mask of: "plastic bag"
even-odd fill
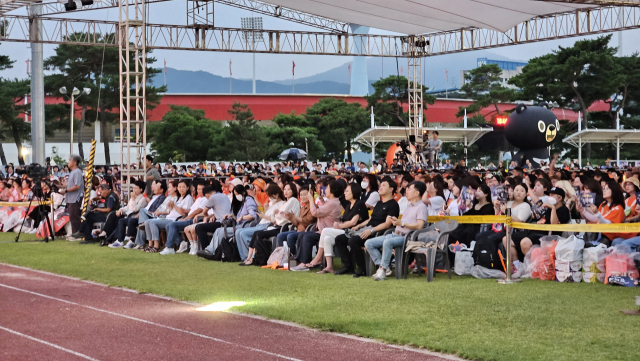
[[[500,270],[490,269],[477,265],[472,268],[471,275],[476,278],[482,279],[499,278],[506,278],[506,274]]]
[[[455,257],[454,268],[456,274],[461,275],[467,275],[471,274],[474,265],[474,261],[472,256],[472,252],[467,250],[459,251],[459,252],[455,253]]]
[[[629,247],[621,245],[612,247],[611,253],[606,257],[605,261],[606,275],[605,273],[604,283],[608,285],[608,280],[610,276],[628,276],[636,279],[640,278],[638,270],[636,267],[634,259],[638,257],[638,252],[632,253]]]
[[[545,236],[540,239],[541,243],[540,248],[533,249],[531,257],[531,272],[532,278],[537,278],[543,280],[555,280],[555,249],[557,244],[556,240],[558,236]]]
[[[557,245],[555,249],[555,259],[558,260],[573,262],[576,261],[581,261],[583,258],[583,251],[585,243],[583,239],[575,236],[571,236],[567,238],[559,238]]]
[[[524,260],[521,265],[517,272],[512,276],[515,278],[532,278],[532,254],[535,249],[539,249],[541,247],[538,245],[534,245],[530,249],[525,256]],[[535,251],[538,252],[540,251]]]
[[[594,247],[585,248],[583,251],[583,272],[590,273],[588,277],[586,276],[584,277],[585,281],[588,280],[595,279],[592,274],[605,272],[605,259],[608,254],[607,247],[603,244],[599,244],[598,246]],[[602,283],[604,279],[603,275],[601,279],[599,276],[597,278],[602,280]]]
[[[288,264],[288,259],[289,253],[287,248],[282,246],[280,246],[275,249],[270,256],[267,262],[267,265],[272,265],[277,262],[278,266],[283,266],[287,264]]]

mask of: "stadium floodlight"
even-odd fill
[[[80,90],[75,87],[74,86],[72,93],[75,96],[80,94]]]
[[[64,86],[60,88],[59,91],[62,94],[67,94],[67,90],[65,86]]]
[[[255,31],[258,30],[262,30],[263,28],[262,17],[249,17],[245,18],[241,18],[241,25],[242,29],[248,29],[243,32],[243,37],[248,48],[250,43],[253,51],[253,79],[252,83],[253,87],[253,94],[256,94],[255,66],[255,44],[260,42],[264,42],[263,35],[263,31]]]

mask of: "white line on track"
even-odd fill
[[[233,311],[223,311],[223,312],[245,317],[262,320],[268,322],[299,328],[314,332],[323,332],[337,337],[341,337],[362,342],[379,344],[382,347],[394,348],[403,351],[407,351],[454,361],[466,361],[466,360],[452,355],[435,352],[424,349],[419,349],[409,346],[397,345],[385,343],[377,340],[343,333],[319,331],[319,330],[291,322],[272,319],[262,316]],[[134,292],[138,292],[138,294],[193,306],[204,306],[204,305],[188,301],[178,300],[168,296],[160,295],[149,293],[141,293],[135,290],[128,289],[123,287],[114,287],[107,284],[87,280],[76,277],[63,275],[37,269],[0,262],[0,266],[15,268],[42,274],[66,279],[103,287],[115,288],[121,290]]]
[[[60,346],[40,339],[35,338],[31,336],[0,326],[0,330],[3,330],[16,335],[41,343],[72,354],[85,359],[95,361],[100,361],[96,359],[88,356]]]
[[[302,361],[302,360],[271,352],[243,345],[209,336],[165,325],[142,319],[102,309],[62,299],[31,291],[18,288],[0,283],[0,286],[10,289],[23,292],[34,295],[81,307],[115,316],[117,316],[136,321],[159,327],[199,337],[252,351],[261,353],[292,361]]]

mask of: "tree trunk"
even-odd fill
[[[110,159],[109,140],[107,136],[107,120],[106,113],[104,108],[101,103],[100,109],[101,119],[101,129],[100,131],[102,140],[104,145],[104,150],[105,162],[108,166],[110,163]],[[120,141],[123,142],[125,138],[129,136],[129,129],[125,129],[125,134],[120,134],[121,137]]]
[[[82,140],[83,132],[85,124],[87,107],[88,106],[84,105],[82,106],[81,115],[81,122],[77,138],[78,138],[78,142],[79,156],[83,159],[85,159]]]
[[[6,156],[5,155],[2,142],[0,142],[0,161],[3,163],[1,164],[6,166],[7,164]]]
[[[25,161],[21,151],[22,151],[22,145],[19,133],[17,129],[18,128],[12,127],[12,132],[15,144],[16,144],[18,152],[18,160],[20,165],[25,165]]]
[[[351,139],[347,139],[347,148],[346,146],[347,152],[347,157],[349,162],[352,162],[351,144]]]

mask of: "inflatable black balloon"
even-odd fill
[[[550,155],[549,150],[551,143],[555,138],[559,129],[559,123],[555,115],[549,108],[547,103],[543,102],[536,106],[527,106],[524,104],[518,104],[515,111],[509,115],[508,121],[505,127],[505,137],[510,144],[519,149],[518,153],[513,156],[513,160],[517,162],[518,166],[523,166],[528,159],[534,168],[539,167],[541,160],[549,164]]]

